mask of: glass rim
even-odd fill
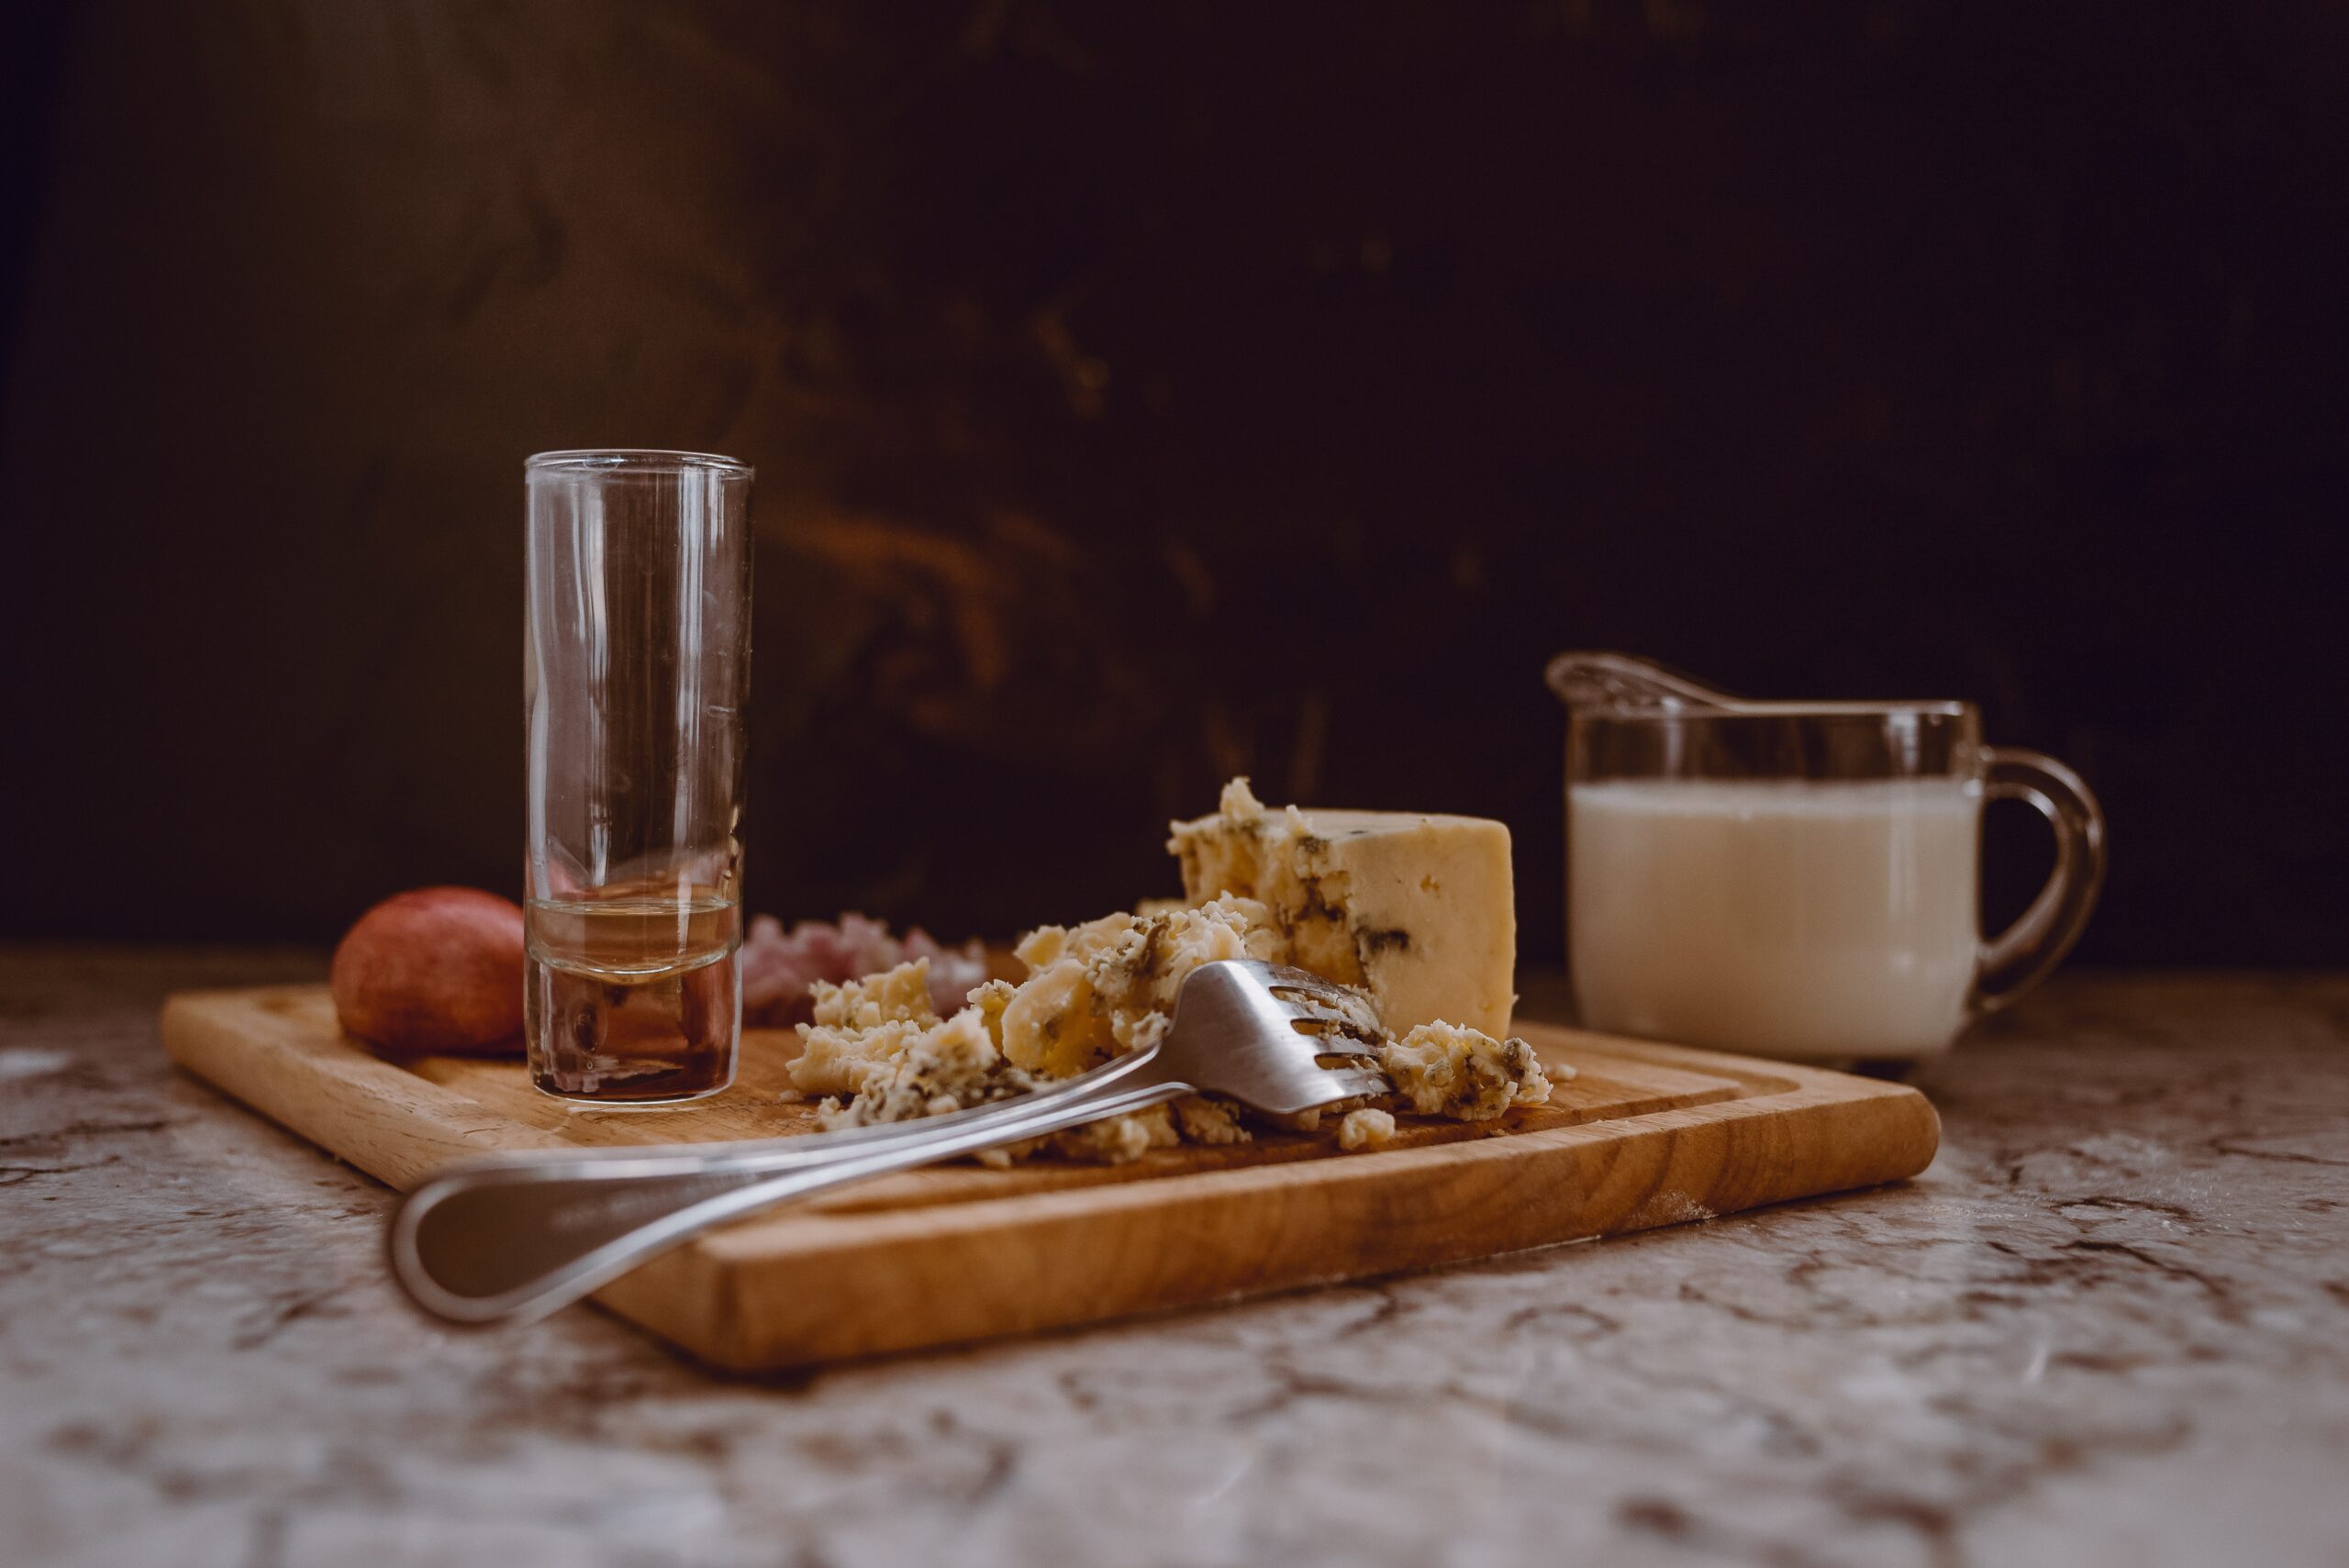
[[[535,453],[525,461],[526,475],[534,477],[542,474],[578,474],[606,477],[671,476],[689,473],[707,473],[727,478],[751,479],[755,473],[751,466],[723,454],[659,449],[569,449]]]
[[[1823,719],[1925,719],[1963,721],[1976,716],[1976,705],[1963,700],[1922,700],[1915,701],[1795,701],[1742,702],[1733,707],[1709,707],[1682,704],[1646,704],[1578,708],[1570,715],[1575,723],[1605,723],[1731,722],[1747,719],[1780,720]]]

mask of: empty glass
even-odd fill
[[[528,1052],[532,1082],[548,1094],[601,1105],[655,1105],[696,1099],[726,1088],[734,1074],[740,1028],[740,824],[750,628],[749,468],[729,458],[679,451],[551,451],[529,459],[526,630]]]

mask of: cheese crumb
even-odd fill
[[[1173,1103],[1174,1116],[1185,1140],[1202,1145],[1230,1145],[1252,1141],[1252,1134],[1239,1121],[1239,1108],[1229,1101],[1197,1095]]]
[[[1054,1149],[1071,1158],[1109,1164],[1129,1163],[1153,1149],[1172,1146],[1180,1140],[1168,1107],[1163,1104],[1139,1111],[1098,1120],[1053,1136],[1050,1140]]]
[[[1219,815],[1235,826],[1248,825],[1264,817],[1267,809],[1262,801],[1254,795],[1248,775],[1237,775],[1228,782],[1220,793],[1219,803]]]
[[[1438,1021],[1414,1028],[1401,1040],[1380,1048],[1381,1062],[1396,1088],[1397,1097],[1415,1112],[1474,1121],[1495,1119],[1513,1106],[1546,1103],[1552,1085],[1531,1045],[1520,1038],[1497,1040],[1479,1031]]]
[[[812,988],[815,1023],[836,1028],[871,1029],[886,1022],[934,1023],[938,1020],[929,985],[929,960],[923,957],[869,976],[838,984],[817,981]]]
[[[841,1119],[845,1125],[862,1125],[941,1115],[1029,1092],[1036,1083],[1028,1073],[1006,1063],[979,1006],[966,1006],[952,1018],[908,1040],[892,1061],[872,1066],[851,1110]]]
[[[930,996],[928,958],[921,958],[864,979],[836,984],[818,981],[812,987],[815,1022],[797,1026],[804,1045],[800,1055],[787,1068],[794,1084],[804,1095],[857,1095],[872,1073],[896,1061],[909,1040],[940,1024]]]
[[[1395,1118],[1386,1111],[1368,1106],[1348,1112],[1339,1124],[1338,1141],[1342,1150],[1353,1151],[1367,1147],[1374,1149],[1383,1147],[1393,1140],[1396,1130]]]

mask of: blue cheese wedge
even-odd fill
[[[1516,929],[1508,829],[1496,820],[1445,815],[1264,806],[1241,777],[1226,786],[1218,814],[1173,825],[1168,847],[1181,863],[1187,901],[1199,905],[1225,895],[1263,903],[1278,935],[1275,958],[1370,992],[1385,1027],[1397,1034],[1443,1019],[1497,1039],[1507,1038],[1513,1007]]]

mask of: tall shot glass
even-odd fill
[[[723,456],[651,450],[545,452],[529,459],[525,687],[527,751],[526,1032],[531,1081],[546,1094],[600,1106],[655,1106],[697,1099],[727,1088],[734,1075],[740,1031],[740,823],[750,636],[749,467]]]

